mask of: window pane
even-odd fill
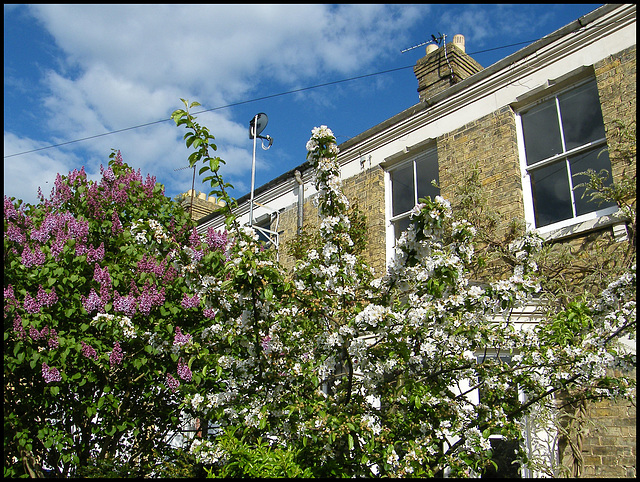
[[[522,478],[518,472],[519,464],[513,462],[517,459],[518,441],[492,438],[490,442],[492,450],[492,455],[491,460],[497,464],[497,470],[491,463],[482,474],[482,478]]]
[[[571,200],[570,190],[565,161],[564,160],[531,171],[531,179],[534,202],[534,207],[536,223],[537,227],[545,226],[552,223],[571,218],[573,214]]]
[[[590,82],[558,97],[562,120],[563,131],[565,139],[566,149],[570,150],[588,143],[605,137],[605,133],[597,87],[595,82]]]
[[[392,193],[392,215],[394,216],[409,211],[415,206],[413,174],[413,163],[410,162],[392,171],[391,170]]]
[[[522,121],[527,165],[531,165],[541,160],[562,152],[562,147],[555,98],[531,109],[522,115]]]
[[[610,174],[605,184],[607,186],[611,184],[611,166],[607,151],[602,148],[598,148],[573,157],[569,159],[573,182],[574,186],[587,181],[589,177],[582,175],[576,175],[590,168],[597,173],[604,169]],[[595,210],[616,205],[613,202],[600,204],[596,201],[591,201],[589,196],[582,197],[585,191],[585,188],[576,188],[574,192],[576,207],[576,214],[580,215],[595,211]]]
[[[407,217],[394,221],[393,222],[395,237],[397,241],[400,237],[403,231],[405,231],[408,227],[410,223],[410,219],[408,215]]]
[[[417,187],[418,199],[424,198],[429,196],[433,199],[440,194],[440,190],[432,185],[432,181],[435,180],[437,184],[439,181],[439,175],[437,155],[437,151],[433,150],[428,152],[426,156],[418,158],[416,161]]]

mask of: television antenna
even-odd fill
[[[431,36],[431,40],[426,41],[414,46],[401,50],[401,54],[406,52],[420,47],[431,43],[435,43],[439,47],[441,47],[444,42],[446,38],[445,34],[438,33],[438,37],[432,34]]]

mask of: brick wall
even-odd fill
[[[615,403],[607,401],[589,404],[587,410],[587,418],[591,423],[587,424],[582,448],[584,464],[583,477],[636,477],[636,410],[635,399],[633,404],[626,402]],[[611,134],[617,120],[626,123],[636,120],[636,50],[635,46],[610,56],[594,65],[595,73],[602,106],[602,112],[609,143],[611,144]],[[636,170],[635,161],[630,165],[612,155],[613,180],[618,179],[624,170],[628,176],[635,176]]]
[[[384,171],[380,166],[376,166],[358,175],[343,181],[343,191],[351,203],[357,202],[359,210],[366,216],[367,226],[367,247],[364,256],[365,261],[374,268],[377,277],[384,274],[386,270],[385,233],[385,206]]]
[[[636,104],[637,100],[636,89],[636,47],[634,46],[612,55],[611,55],[594,65],[595,74],[602,106],[602,113],[609,144],[614,148],[616,142],[612,138],[617,120],[627,124],[636,121]],[[622,172],[626,170],[627,175],[635,177],[636,169],[635,161],[630,166],[617,159],[612,155],[612,167],[614,179],[619,179]]]
[[[507,221],[513,218],[524,219],[524,209],[514,112],[507,106],[491,114],[469,123],[436,139],[440,171],[441,195],[453,201],[454,188],[476,164],[480,171],[480,180],[488,195],[489,205]],[[582,477],[636,477],[635,404],[602,402],[587,405],[587,418],[590,423],[585,426],[582,448],[584,466]],[[630,122],[636,118],[635,51],[634,47],[608,57],[594,66],[607,134],[610,138],[616,121]],[[350,201],[357,201],[360,209],[367,217],[368,248],[364,258],[376,269],[378,276],[385,271],[385,227],[384,170],[378,166],[344,181],[343,188]],[[281,246],[295,235],[297,227],[297,206],[293,205],[282,214],[280,224]],[[317,207],[311,199],[306,199],[304,209],[305,225],[318,225]],[[613,177],[617,180],[624,169],[628,175],[635,175],[635,164],[629,166],[612,157]],[[287,267],[293,266],[293,260],[281,251],[280,261]],[[579,245],[588,234],[566,241]]]
[[[612,403],[607,401],[588,404],[587,412],[587,421],[582,448],[582,454],[584,465],[583,477],[636,477],[636,409],[634,404],[628,403]]]
[[[524,219],[524,209],[514,112],[507,106],[491,114],[469,123],[437,139],[438,158],[440,173],[441,195],[446,199],[453,201],[455,189],[476,165],[480,171],[480,182],[488,194],[489,205],[497,212],[501,213],[507,220],[514,218]]]

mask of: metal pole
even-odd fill
[[[257,135],[257,126],[258,114],[254,118],[252,134],[253,136],[253,146],[252,169],[251,182],[250,205],[250,215],[249,222],[250,226],[253,226],[253,211],[254,197],[255,175],[256,149]]]

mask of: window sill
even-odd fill
[[[621,236],[616,232],[615,225],[624,225],[626,218],[619,216],[615,214],[603,215],[597,218],[581,222],[568,226],[540,233],[539,234],[545,242],[550,242],[559,240],[602,229],[610,226],[614,226],[614,234],[616,234],[616,240],[621,241],[624,239],[617,239]],[[623,233],[626,235],[626,228]]]

